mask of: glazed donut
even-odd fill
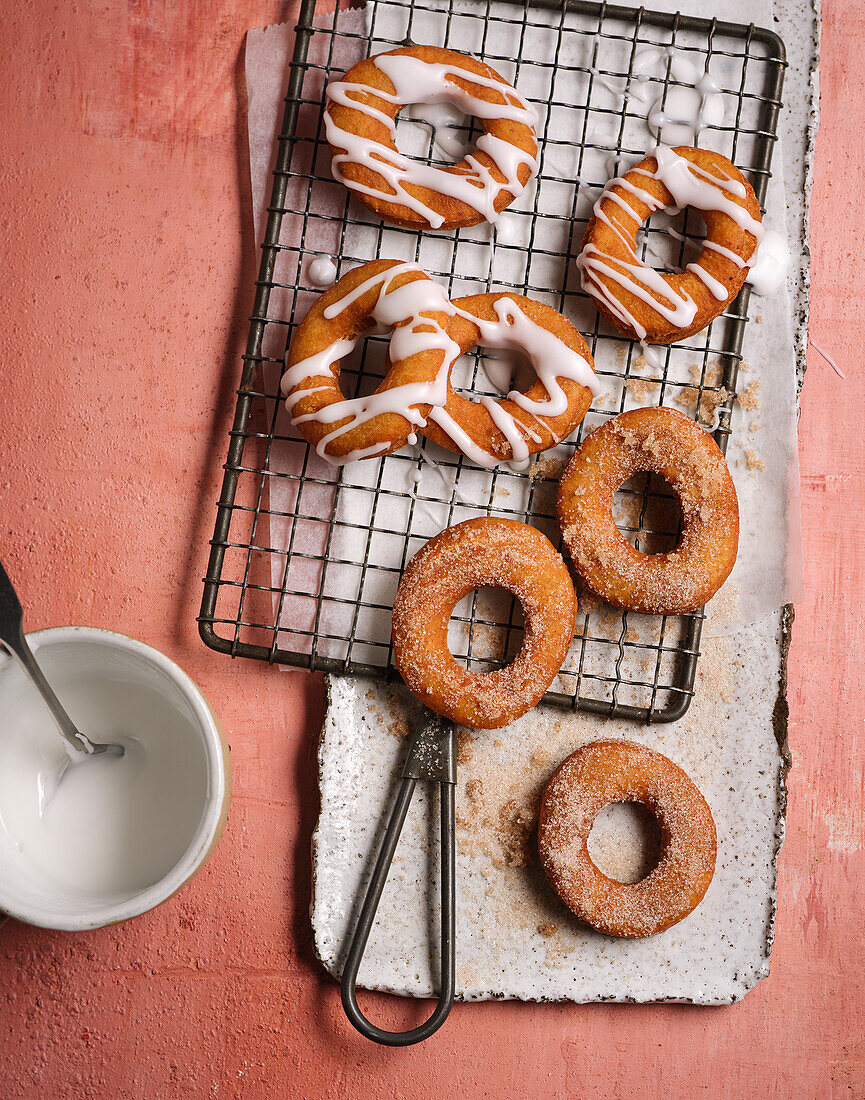
[[[452,229],[493,220],[520,195],[536,169],[535,111],[492,67],[462,53],[431,46],[411,46],[372,56],[353,66],[340,81],[331,82],[326,89],[325,129],[332,154],[332,174],[360,200],[384,220],[415,229]],[[449,102],[477,119],[483,130],[474,150],[455,165],[436,166],[411,159],[398,151],[395,140],[395,118],[409,104]]]
[[[601,392],[593,368],[592,356],[584,339],[566,318],[548,306],[512,293],[489,293],[452,300],[453,312],[446,329],[463,354],[475,346],[513,349],[525,355],[533,367],[537,378],[526,392],[511,391],[506,399],[497,400],[485,395],[475,402],[458,393],[449,381],[446,405],[433,409],[422,433],[441,446],[465,455],[480,466],[491,467],[504,460],[525,469],[530,455],[551,447],[570,434],[583,419],[594,396]]]
[[[681,614],[697,610],[715,594],[727,578],[736,559],[739,527],[737,495],[723,455],[711,436],[682,413],[666,407],[633,409],[608,421],[584,440],[566,467],[560,482],[557,507],[564,543],[580,578],[590,590],[612,605],[642,613]],[[633,473],[650,470],[666,479],[678,496],[681,512],[681,538],[669,553],[646,555],[634,548],[617,529],[611,510],[614,493]]]
[[[567,567],[546,536],[534,528],[514,520],[484,517],[465,521],[445,530],[425,544],[410,562],[401,579],[393,608],[392,639],[395,665],[411,691],[432,710],[467,728],[495,729],[507,725],[536,705],[555,678],[569,649],[575,625],[576,597]],[[513,663],[483,675],[467,671],[450,653],[447,642],[448,624],[455,605],[469,592],[482,587],[500,587],[512,593],[520,601],[524,614],[524,642]]]
[[[584,288],[603,315],[624,335],[644,343],[667,344],[701,331],[726,308],[740,290],[764,233],[759,206],[752,187],[741,173],[725,156],[704,149],[660,147],[620,178],[610,181],[594,207],[577,262]],[[637,258],[637,232],[650,215],[661,209],[692,207],[702,213],[707,231],[702,253],[680,273],[661,273]]]
[[[686,773],[666,757],[639,744],[622,741],[595,741],[577,750],[562,763],[550,779],[542,797],[538,829],[538,845],[541,862],[552,887],[580,920],[606,935],[634,938],[656,935],[682,920],[700,903],[712,879],[716,860],[716,830],[708,804]],[[620,801],[644,804],[656,817],[661,833],[661,857],[654,869],[637,883],[624,883],[608,878],[595,865],[588,852],[588,837],[598,813],[606,806]]]
[[[434,406],[446,401],[448,375],[457,352],[442,326],[451,307],[445,290],[414,264],[381,258],[353,269],[319,297],[300,324],[289,347],[281,389],[291,421],[322,457],[336,464],[386,454],[403,446]],[[340,360],[376,327],[392,329],[388,373],[373,395],[353,399],[345,398],[339,387]]]

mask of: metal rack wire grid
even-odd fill
[[[580,288],[574,260],[593,202],[620,164],[638,160],[652,142],[645,121],[650,110],[663,110],[674,87],[693,86],[682,75],[682,60],[712,76],[725,93],[725,116],[702,135],[749,174],[761,205],[766,193],[785,63],[782,42],[766,29],[587,2],[529,4],[518,0],[382,0],[316,17],[314,0],[304,0],[297,28],[254,305],[200,614],[200,632],[207,645],[225,653],[336,673],[395,677],[390,644],[390,608],[402,568],[425,540],[445,527],[478,514],[509,516],[534,523],[558,543],[554,495],[560,469],[582,437],[606,418],[642,404],[672,404],[692,414],[725,447],[748,313],[748,289],[707,330],[678,345],[645,351],[606,326]],[[564,312],[589,339],[599,376],[608,388],[573,439],[538,458],[526,473],[482,469],[425,441],[392,455],[336,468],[321,460],[291,428],[277,394],[286,346],[317,292],[309,278],[309,263],[321,254],[333,256],[340,273],[377,255],[413,260],[446,285],[452,296],[505,288],[537,298]],[[510,79],[538,110],[539,166],[536,183],[513,205],[491,243],[489,227],[425,234],[382,224],[332,179],[322,119],[324,86],[364,56],[411,42],[436,43],[482,57]],[[611,609],[583,592],[572,653],[544,701],[641,721],[671,721],[683,715],[692,698],[703,614],[646,617]],[[480,590],[458,605],[450,625],[452,651],[476,671],[500,665],[518,650],[523,632],[519,603],[497,590]],[[642,478],[626,484],[616,497],[616,522],[637,547],[649,553],[671,548],[678,536],[678,505],[664,481]],[[642,234],[643,256],[668,269],[682,268],[699,250],[700,218],[687,210],[675,220],[655,215]],[[372,336],[342,365],[341,386],[349,396],[372,391],[385,372],[385,342]],[[468,393],[502,393],[501,365],[478,349],[457,364],[454,383]],[[399,116],[398,139],[402,152],[433,162],[443,159],[434,131],[417,107]],[[449,135],[473,139],[471,119]]]

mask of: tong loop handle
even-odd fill
[[[416,777],[402,775],[383,842],[374,867],[351,943],[342,976],[341,991],[342,1003],[348,1019],[359,1032],[372,1041],[389,1046],[407,1046],[427,1039],[443,1024],[453,1004],[455,984],[455,791],[454,780],[440,780],[441,890],[441,967],[440,992],[436,1009],[424,1023],[409,1031],[393,1032],[380,1028],[367,1019],[360,1009],[356,997],[357,976],[382,894],[417,782]],[[452,727],[448,736],[453,737]]]

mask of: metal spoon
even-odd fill
[[[125,752],[123,745],[110,743],[106,744],[93,742],[78,730],[45,678],[26,640],[23,630],[23,612],[21,603],[5,570],[0,562],[0,640],[10,652],[16,656],[27,674],[49,707],[61,734],[74,750],[75,756],[108,754],[121,757]]]

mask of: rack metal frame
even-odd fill
[[[327,149],[320,123],[308,134],[298,130],[300,112],[321,104],[321,84],[341,72],[336,60],[339,39],[357,38],[368,53],[405,44],[423,12],[442,12],[443,4],[428,0],[371,0],[365,36],[339,29],[340,10],[316,19],[315,0],[303,0],[297,27],[255,295],[199,617],[200,636],[208,646],[223,653],[333,673],[396,678],[388,644],[358,636],[362,598],[324,596],[342,469],[323,475],[307,448],[291,476],[270,465],[274,446],[296,438],[279,416],[278,381],[282,360],[265,336],[276,327],[288,345],[295,325],[304,259],[319,252],[307,231],[314,188],[322,182],[319,153]],[[582,114],[582,129],[567,144],[579,146],[579,163],[592,144],[587,123],[593,111],[616,123],[618,154],[639,154],[626,143],[627,96],[619,112],[591,105],[594,81],[620,80],[626,93],[636,79],[634,61],[641,46],[685,45],[707,69],[714,55],[742,64],[734,124],[713,128],[725,132],[730,155],[749,176],[762,207],[770,172],[786,60],[782,40],[768,29],[581,0],[477,0],[479,15],[515,23],[524,42],[539,10],[558,15],[552,22],[560,46],[575,34],[594,42],[589,63],[572,65],[587,76],[587,104],[569,105]],[[645,642],[627,611],[601,624],[588,612],[581,614],[566,689],[547,692],[546,703],[647,722],[675,721],[685,713],[693,694],[704,612],[690,615],[660,618],[655,638]],[[749,310],[747,286],[693,348],[701,368],[691,387],[696,418],[705,395],[714,395],[718,405],[715,438],[725,450]],[[533,257],[574,256],[582,233],[574,210],[561,212],[570,222],[565,250],[548,250],[535,238],[536,196],[523,283],[511,285],[520,293],[552,292],[565,313],[568,301],[582,295],[565,263],[561,287],[535,286],[530,275]],[[469,667],[489,667],[488,659],[473,653],[473,627],[486,625],[506,629],[503,654],[513,653],[522,631],[513,605],[504,620],[484,613],[474,598],[466,623]],[[353,605],[344,657],[325,654],[322,604],[327,598]],[[598,345],[613,340],[628,347],[623,362],[605,373],[621,380],[623,406],[629,381],[637,379],[639,350],[596,318],[593,331],[585,333],[597,358]],[[639,520],[632,530],[637,546],[646,537],[675,537],[675,530],[654,530],[646,523],[658,488],[648,482],[625,490],[638,496]],[[270,507],[271,479],[288,476],[296,481],[296,508],[278,513]],[[407,40],[382,38],[377,26],[380,8],[405,9]],[[283,616],[293,597],[318,601],[307,628],[287,632]],[[318,594],[293,584],[289,566],[298,556],[321,566]],[[321,554],[306,552],[294,541],[299,519],[324,522]],[[627,71],[599,68],[605,38],[628,43]],[[559,178],[547,155],[565,142],[544,129],[539,132],[541,176],[552,183]],[[499,58],[491,48],[481,56],[506,72],[541,64],[555,70],[556,59]],[[350,224],[375,225],[346,194],[340,242]],[[316,488],[330,515],[307,516],[301,504],[307,484]],[[388,227],[380,226],[371,255],[337,254],[340,269],[378,256]],[[611,663],[608,672],[590,671],[585,658],[589,646],[606,647]],[[488,501],[478,500],[476,513],[509,512],[495,497],[498,472],[492,472]],[[668,350],[663,373],[656,381],[658,404],[671,392],[689,387],[667,377]],[[342,374],[357,386],[371,366],[365,347],[359,364]],[[328,38],[324,65],[310,60],[310,46],[316,35]],[[271,315],[275,289],[292,297],[289,315]],[[677,81],[669,61],[659,87],[662,107]],[[518,518],[535,519],[539,495],[532,486]],[[429,272],[453,286],[459,231],[448,270]],[[461,48],[448,37],[459,12],[447,5],[444,45]],[[274,524],[289,525],[288,539],[275,546],[270,531]],[[466,464],[455,455],[443,463],[457,481]],[[399,455],[383,459],[369,494],[384,493],[381,469]],[[745,88],[757,65],[763,74],[760,94]],[[294,284],[281,278],[287,255],[296,263]],[[376,567],[368,537],[360,573]],[[407,560],[411,532],[405,528],[402,564]],[[417,239],[416,255],[420,261],[422,234],[398,230]],[[722,363],[721,378],[713,378],[709,363]],[[644,705],[632,702],[636,689],[647,695]],[[312,98],[305,85],[313,73],[316,90]],[[282,238],[291,224],[297,229],[290,242]],[[643,670],[635,673],[629,663],[638,656]],[[455,492],[447,512],[450,523],[457,501]],[[513,9],[513,16],[502,16],[503,4]],[[428,158],[437,156],[430,136]],[[623,410],[599,410],[606,416]]]

